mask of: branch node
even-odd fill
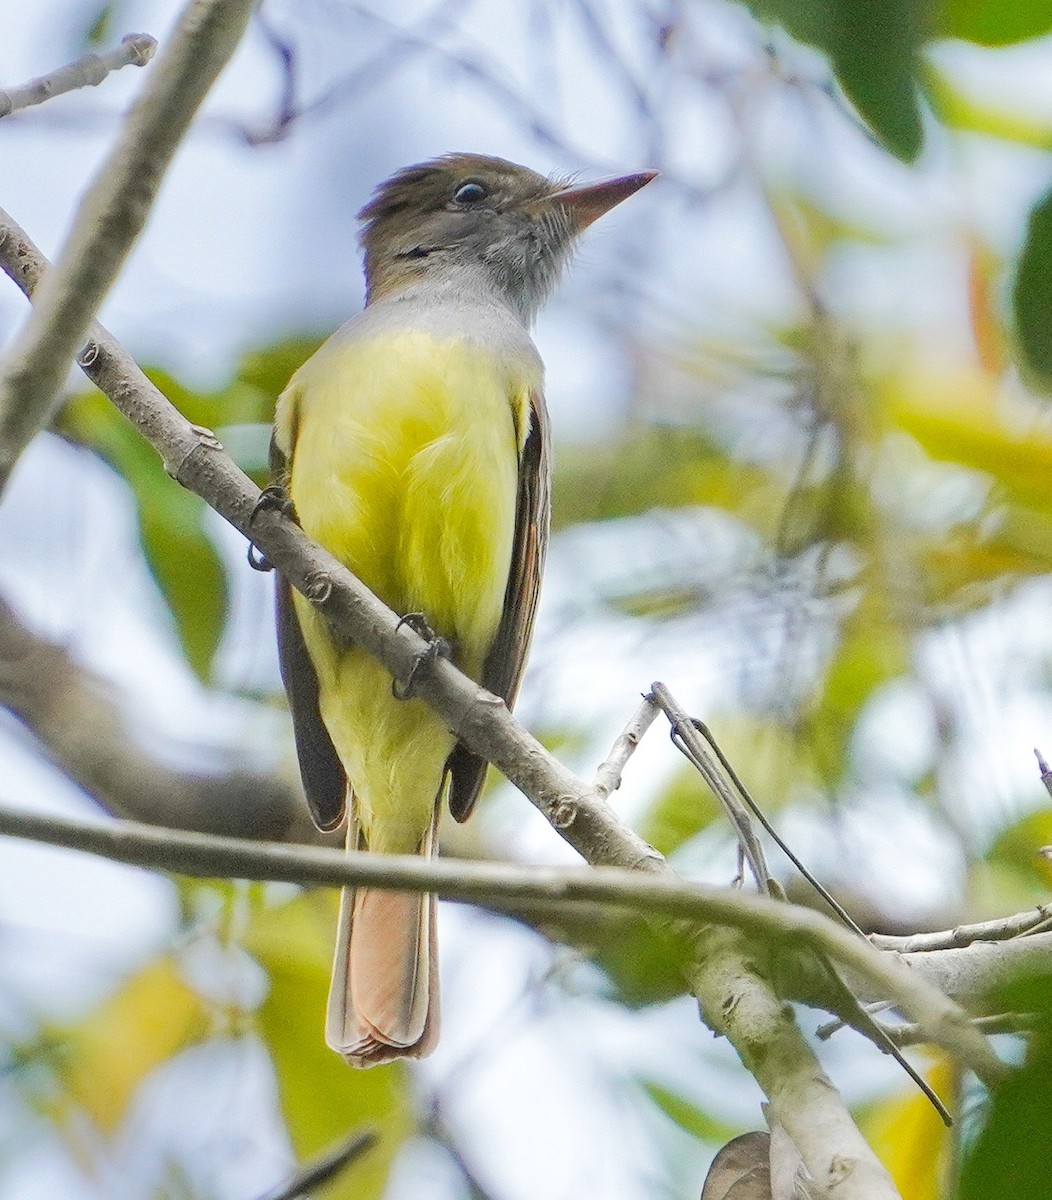
[[[303,594],[315,605],[323,605],[330,599],[333,589],[332,577],[325,571],[318,570],[309,573],[304,580]]]
[[[98,358],[100,353],[100,347],[96,341],[94,339],[87,341],[77,357],[76,362],[82,369],[86,369],[94,365]]]
[[[578,809],[576,803],[569,799],[564,797],[551,806],[549,818],[551,823],[556,829],[565,829],[570,827],[577,818]]]
[[[121,45],[126,46],[133,55],[128,65],[144,66],[152,59],[157,48],[157,40],[150,35],[140,33],[126,35],[122,38]]]

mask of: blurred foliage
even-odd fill
[[[917,84],[921,45],[926,31],[924,24],[925,6],[913,0],[886,0],[878,5],[866,0],[750,0],[750,7],[761,17],[777,20],[793,36],[822,50],[828,57],[839,84],[865,120],[893,153],[907,161],[915,159],[922,146],[922,129]]]
[[[75,395],[65,407],[57,427],[62,434],[99,453],[123,476],[136,499],[143,549],[170,610],[189,663],[202,679],[209,680],[212,660],[222,638],[227,617],[228,592],[224,568],[207,529],[207,506],[195,495],[176,484],[161,471],[156,453],[100,392],[93,390]],[[147,368],[147,376],[189,421],[216,432],[228,453],[261,487],[268,479],[267,451],[275,401],[292,373],[318,346],[322,338],[305,336],[286,340],[247,353],[228,384],[215,391],[197,391],[159,368]]]
[[[1023,364],[1048,386],[1052,386],[1052,323],[1049,319],[1052,301],[1052,195],[1047,195],[1031,212],[1026,239],[1016,275],[1013,294],[1014,314]]]
[[[736,1131],[725,1123],[714,1120],[711,1116],[687,1100],[683,1096],[654,1080],[644,1079],[639,1081],[640,1087],[661,1112],[683,1131],[700,1140],[720,1144],[731,1138]]]
[[[211,1009],[183,979],[174,960],[163,955],[132,976],[95,1010],[66,1033],[62,1072],[69,1099],[81,1108],[107,1136],[115,1135],[137,1090],[149,1073],[180,1051],[205,1037],[211,1026]]]
[[[888,0],[878,5],[865,0],[745,0],[749,8],[761,19],[779,23],[794,37],[824,52],[844,93],[889,150],[906,161],[913,161],[922,150],[923,130],[919,96],[925,78],[922,51],[926,42],[939,38],[957,38],[992,47],[1008,45],[1046,34],[1052,29],[1052,5],[1046,0],[1009,0],[942,0],[934,5],[913,0]]]
[[[1027,1038],[1023,1065],[997,1085],[983,1116],[979,1132],[966,1148],[957,1200],[995,1200],[1002,1197],[1035,1197],[1047,1194],[1052,1173],[1052,1142],[1047,1135],[1049,1080],[1052,1076],[1052,975],[1047,973],[1019,978],[999,989],[988,1000],[991,1011],[1032,1014],[1036,1020],[1034,1031]]]
[[[406,1071],[399,1063],[382,1070],[354,1071],[325,1045],[322,1033],[331,966],[332,936],[336,916],[335,893],[308,893],[292,901],[260,912],[246,933],[245,944],[266,971],[270,982],[268,994],[256,1014],[257,1027],[272,1055],[283,1111],[294,1146],[301,1159],[310,1159],[365,1125],[378,1130],[380,1142],[363,1160],[317,1193],[326,1200],[369,1200],[382,1195],[392,1158],[414,1130]]]

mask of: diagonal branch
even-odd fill
[[[166,170],[204,96],[236,48],[254,6],[254,0],[189,0],[171,40],[159,55],[142,95],[123,125],[117,141],[78,208],[74,223],[56,264],[41,287],[38,301],[0,370],[0,495],[24,446],[52,419],[56,396],[94,316],[143,227]]]
[[[97,324],[80,362],[85,372],[161,453],[168,474],[201,496],[228,521],[257,544],[268,560],[340,630],[402,679],[426,645],[336,560],[275,509],[254,514],[260,490],[234,465],[211,432],[192,426],[143,375],[129,354]],[[770,1099],[774,1117],[785,1127],[812,1176],[838,1200],[892,1200],[896,1191],[797,1027],[791,1011],[755,963],[755,949],[735,930],[712,926],[697,936],[698,953],[687,979],[710,1027],[729,1038]],[[556,830],[590,863],[643,872],[655,888],[676,888],[679,882],[664,858],[619,820],[605,800],[555,759],[512,718],[503,702],[457,671],[448,660],[440,660],[418,681],[417,694],[442,714],[452,732],[472,750],[488,759],[539,808]],[[944,997],[930,996],[940,1014],[935,1024],[941,1039],[953,1040],[959,1057],[987,1079],[997,1077],[1003,1069],[986,1040],[970,1026],[966,1014]],[[47,263],[18,226],[0,211],[0,265],[29,295]],[[894,956],[880,957],[881,969],[899,977],[902,987],[910,974]],[[837,928],[849,955],[873,954],[872,948]]]
[[[153,56],[157,45],[156,40],[148,34],[130,34],[124,37],[117,48],[102,55],[90,53],[50,73],[10,89],[0,89],[0,118],[20,110],[43,103],[55,96],[84,87],[99,85],[113,72],[129,65],[145,66]]]

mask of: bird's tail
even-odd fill
[[[345,887],[342,891],[334,965],[326,1021],[326,1042],[356,1067],[369,1067],[403,1057],[421,1058],[431,1052],[437,1040],[439,1021],[436,900],[433,895]],[[430,858],[435,840],[436,814],[420,852]],[[352,819],[348,825],[348,847],[357,847],[357,830]]]

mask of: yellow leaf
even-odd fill
[[[1027,112],[1015,111],[976,100],[966,95],[947,75],[929,64],[927,75],[930,96],[938,113],[944,122],[958,129],[1044,150],[1052,149],[1052,124]]]
[[[890,1173],[901,1196],[914,1200],[938,1200],[950,1145],[948,1131],[926,1097],[914,1089],[872,1107],[864,1115],[861,1122],[862,1131]],[[951,1109],[955,1086],[952,1064],[941,1056],[924,1075],[928,1082]]]
[[[1011,503],[1031,506],[1042,512],[1052,512],[1052,430],[1033,408],[1021,402],[1014,402],[1001,394],[994,381],[979,372],[935,376],[915,370],[887,381],[886,395],[888,416],[919,443],[931,457],[988,473],[997,483],[1001,497]]]
[[[166,956],[152,962],[129,980],[85,1019],[68,1031],[68,1056],[63,1073],[72,1098],[84,1108],[105,1133],[115,1132],[137,1087],[152,1070],[186,1046],[204,1036],[209,1024],[209,1008],[181,977],[172,959]]]

